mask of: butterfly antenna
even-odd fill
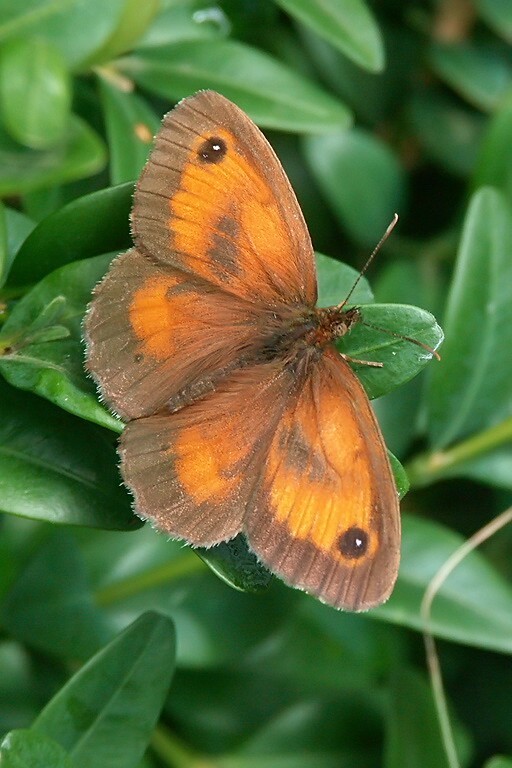
[[[348,294],[342,302],[338,305],[337,309],[342,309],[348,302],[355,290],[362,277],[363,277],[375,257],[382,246],[388,238],[396,225],[398,221],[398,215],[395,213],[391,222],[388,226],[385,232],[377,244],[361,270],[358,276]]]
[[[364,326],[383,333],[412,343],[424,349],[437,359],[439,362],[442,358],[435,349],[424,343],[412,337],[397,333],[385,328],[368,323],[362,319],[360,323]]]

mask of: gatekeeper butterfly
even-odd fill
[[[244,533],[251,549],[270,570],[287,582],[338,608],[363,611],[389,598],[399,566],[400,526],[398,496],[383,438],[366,394],[346,359],[333,344],[361,318],[358,308],[316,308],[317,284],[313,249],[302,213],[282,166],[265,137],[241,109],[216,92],[204,91],[184,100],[166,116],[147,163],[136,186],[131,221],[135,248],[117,257],[95,292],[86,317],[87,365],[109,406],[127,423],[120,441],[121,473],[134,496],[136,513],[163,531],[196,547],[209,547]]]

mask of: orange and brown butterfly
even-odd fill
[[[388,599],[396,580],[400,551],[400,517],[397,491],[382,435],[364,389],[333,341],[347,333],[360,317],[358,309],[316,308],[317,286],[314,253],[302,213],[282,166],[262,133],[238,107],[216,92],[204,91],[184,100],[165,117],[148,162],[136,186],[131,220],[135,247],[114,260],[106,277],[97,287],[86,318],[87,363],[108,405],[128,423],[120,440],[121,472],[134,497],[136,513],[163,531],[196,547],[209,547],[244,533],[249,545],[264,565],[287,582],[338,608],[363,611]]]

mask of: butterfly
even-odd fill
[[[366,393],[348,362],[333,345],[361,319],[358,308],[316,308],[317,284],[313,247],[300,207],[279,160],[261,132],[240,108],[216,92],[204,91],[180,102],[164,119],[148,161],[136,186],[131,219],[134,248],[116,258],[102,282],[96,287],[85,321],[88,366],[106,403],[127,423],[120,440],[121,473],[134,498],[136,513],[167,534],[197,547],[210,547],[244,533],[249,546],[265,566],[291,586],[302,589],[335,607],[359,612],[387,600],[396,581],[400,552],[400,520],[398,495],[384,441]]]

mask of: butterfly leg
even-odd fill
[[[357,359],[345,354],[341,353],[340,352],[340,356],[345,360],[350,363],[358,364],[373,367],[381,368],[385,365],[381,362],[371,361]]]

